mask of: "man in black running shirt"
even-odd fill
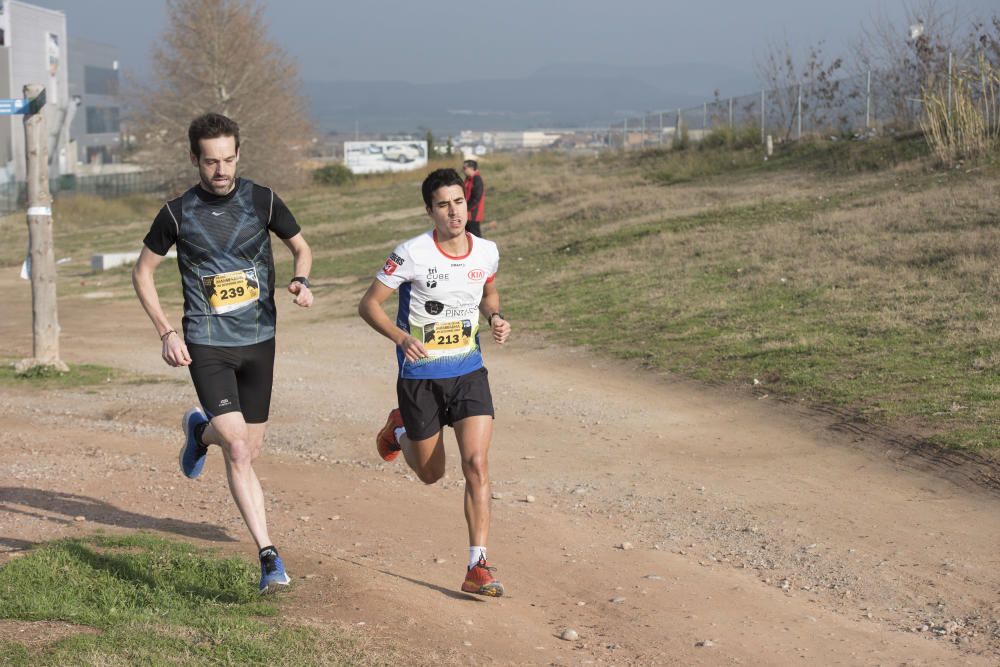
[[[291,212],[272,190],[236,176],[240,142],[238,124],[223,115],[211,113],[196,118],[189,127],[190,159],[199,172],[200,182],[181,196],[166,203],[153,222],[133,272],[133,285],[162,342],[162,357],[169,366],[188,366],[202,409],[194,408],[183,417],[185,440],[180,453],[181,471],[191,479],[201,474],[209,444],[222,447],[230,491],[256,543],[261,564],[260,592],[266,593],[291,583],[267,530],[264,496],[252,463],[260,452],[268,419],[272,385],[276,327],[275,270],[270,237],[271,231],[291,250],[294,260],[294,276],[287,287],[297,306],[311,307],[313,298],[308,279],[313,256]],[[182,334],[176,331],[160,305],[153,274],[171,246],[175,245],[184,298]]]

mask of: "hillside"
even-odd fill
[[[505,308],[520,324],[555,344],[589,346],[600,353],[638,361],[650,369],[833,410],[847,419],[897,430],[918,440],[982,451],[1000,447],[1000,246],[998,165],[992,161],[947,171],[935,168],[920,138],[865,142],[826,141],[787,146],[766,162],[756,147],[601,155],[600,159],[573,159],[553,154],[497,157],[481,165],[488,187],[487,219],[497,223],[487,234],[501,245]],[[415,176],[408,182],[371,179],[351,188],[313,193],[299,200],[299,209],[325,257],[320,270],[359,291],[387,246],[424,226]],[[375,213],[413,206],[374,226],[358,210]]]

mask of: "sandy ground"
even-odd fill
[[[498,413],[491,459],[494,501],[490,554],[510,595],[483,600],[459,592],[466,556],[461,473],[449,438],[449,474],[435,486],[422,485],[401,462],[385,464],[375,455],[373,440],[395,398],[392,347],[355,318],[333,318],[330,301],[357,297],[320,284],[317,309],[302,312],[282,301],[276,386],[266,450],[256,466],[267,495],[271,532],[295,581],[284,613],[308,622],[348,624],[375,643],[390,639],[417,662],[442,664],[843,665],[997,665],[1000,657],[1000,501],[989,468],[956,458],[927,457],[826,415],[734,390],[708,388],[517,335],[507,347],[484,344]],[[136,301],[99,297],[65,298],[61,304],[63,359],[122,367],[160,380],[44,392],[0,386],[0,563],[39,541],[103,530],[151,530],[253,557],[253,546],[227,491],[220,452],[212,450],[203,477],[189,482],[177,470],[180,414],[196,400],[185,371],[164,366],[154,333]],[[24,358],[30,350],[30,289],[8,269],[0,279],[0,358]],[[578,633],[574,641],[560,639],[566,628]],[[25,630],[8,622],[7,634]]]

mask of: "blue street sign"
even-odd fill
[[[28,100],[22,99],[0,99],[0,115],[8,115],[23,114],[29,109]]]
[[[31,115],[37,113],[45,103],[45,89],[35,98],[29,100],[24,98],[4,99],[0,98],[0,115]]]

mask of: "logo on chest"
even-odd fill
[[[440,273],[435,265],[431,267],[428,267],[427,274],[425,281],[426,286],[429,290],[437,287],[439,281],[449,281],[449,273]]]

